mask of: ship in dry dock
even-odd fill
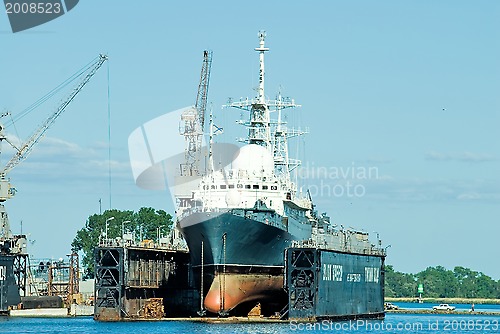
[[[184,190],[177,193],[177,225],[188,245],[193,268],[203,301],[202,308],[211,314],[226,315],[246,315],[251,308],[259,307],[263,314],[272,315],[290,311],[290,316],[366,316],[383,314],[383,269],[385,254],[380,244],[372,244],[367,233],[337,227],[327,215],[318,213],[308,192],[301,192],[291,175],[301,163],[288,155],[288,139],[303,133],[287,128],[282,118],[287,109],[298,107],[293,99],[278,97],[274,100],[267,100],[263,82],[265,77],[264,56],[269,49],[265,46],[265,33],[260,31],[257,51],[259,55],[259,84],[256,98],[230,102],[227,107],[243,110],[249,113],[249,120],[240,123],[248,128],[248,136],[229,163],[219,168],[214,168],[213,156],[217,154],[217,145],[213,145],[214,124],[210,121],[209,160],[207,170],[200,177],[186,176],[191,182],[181,182]],[[191,189],[185,190],[187,185],[192,185]]]

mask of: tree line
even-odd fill
[[[385,297],[414,297],[418,296],[417,288],[419,284],[423,284],[424,289],[423,298],[493,298],[500,299],[500,280],[496,281],[484,274],[470,269],[458,266],[452,270],[448,270],[442,266],[430,267],[416,274],[406,273],[395,271],[392,265],[385,265]]]

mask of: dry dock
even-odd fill
[[[201,296],[204,290],[199,289],[201,279],[195,280],[196,274],[191,266],[189,254],[186,250],[164,248],[154,244],[140,246],[105,240],[95,251],[95,266],[96,272],[95,289],[94,320],[103,321],[160,320],[191,321],[213,323],[263,322],[267,323],[291,320],[308,322],[326,319],[338,320],[368,318],[379,319],[384,317],[383,304],[383,287],[384,277],[383,268],[384,254],[353,254],[307,247],[288,247],[284,253],[285,260],[283,292],[289,297],[285,308],[281,307],[275,312],[264,312],[260,303],[239,314],[223,314],[220,318],[215,314],[201,312]],[[350,274],[352,272],[364,274]]]

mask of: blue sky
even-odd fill
[[[173,212],[168,193],[140,189],[134,184],[128,156],[127,138],[134,129],[157,117],[195,102],[203,49],[213,49],[213,62],[209,96],[218,122],[227,132],[216,139],[224,143],[247,134],[233,122],[240,118],[240,111],[220,110],[229,97],[254,97],[257,80],[257,33],[261,28],[267,32],[266,45],[272,50],[266,54],[266,94],[272,98],[279,89],[303,106],[286,117],[290,124],[309,128],[310,133],[291,147],[308,169],[376,168],[378,175],[367,178],[306,177],[299,183],[317,190],[315,201],[320,211],[327,211],[336,223],[380,234],[384,245],[389,245],[387,262],[400,271],[416,272],[434,265],[470,267],[500,280],[500,268],[494,264],[499,254],[497,238],[500,233],[500,133],[498,129],[500,122],[500,2],[492,0],[464,1],[329,1],[173,2],[148,0],[139,2],[109,1],[82,1],[66,15],[33,29],[12,34],[6,14],[0,12],[0,109],[17,114],[103,51],[109,55],[111,123],[112,208],[136,210],[145,205]],[[37,257],[60,257],[69,252],[71,240],[89,215],[98,212],[101,197],[104,209],[109,208],[108,172],[107,69],[106,64],[54,125],[29,158],[9,173],[18,194],[5,204],[15,233],[23,220],[23,230],[34,241],[30,251]],[[59,102],[55,100],[6,130],[26,139]],[[327,195],[337,183],[346,187],[347,181],[364,189],[363,196]],[[9,157],[7,149],[0,160],[5,163]]]

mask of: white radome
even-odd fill
[[[274,170],[274,160],[270,152],[264,147],[259,145],[253,144],[249,144],[240,148],[236,154],[233,160],[232,165],[232,169],[246,171],[249,176],[268,176],[272,174]]]

